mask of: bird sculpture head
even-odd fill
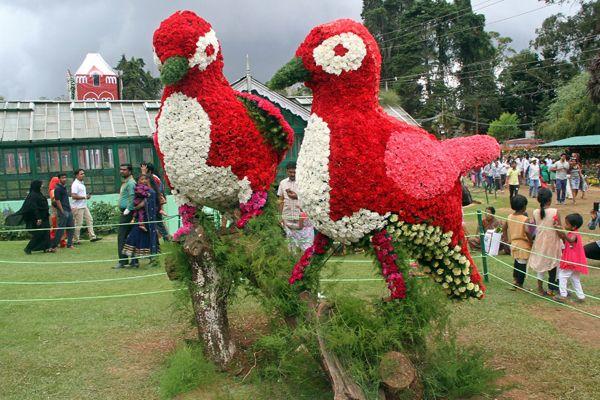
[[[374,90],[378,89],[381,64],[381,58],[378,45],[371,34],[364,25],[349,19],[341,19],[314,27],[296,51],[296,57],[283,67],[274,75],[269,84],[272,88],[278,89],[287,87],[298,82],[305,82],[306,86],[314,90],[325,85],[337,87],[360,87]]]
[[[173,85],[179,82],[191,71],[207,72],[212,71],[222,71],[223,61],[220,45],[215,33],[209,23],[191,11],[178,11],[173,14],[163,21],[153,35],[154,59],[160,72],[162,82],[166,85]]]

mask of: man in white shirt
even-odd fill
[[[290,243],[290,248],[297,247],[304,251],[313,244],[314,236],[314,230],[301,209],[301,205],[298,196],[298,185],[295,178],[296,172],[296,164],[290,161],[286,166],[287,177],[280,182],[277,193],[279,200],[280,210],[282,217],[281,224]]]
[[[537,198],[538,192],[540,185],[540,168],[537,158],[532,158],[531,162],[529,166],[528,176],[529,180],[529,193],[530,197]]]
[[[75,178],[71,187],[71,206],[73,217],[74,217],[75,227],[73,238],[74,240],[73,244],[80,244],[80,232],[84,218],[91,243],[102,239],[94,234],[93,224],[93,220],[90,212],[87,206],[87,201],[91,196],[87,191],[83,180],[85,176],[85,173],[83,169],[79,169],[75,171]]]
[[[565,204],[566,192],[567,176],[570,166],[569,162],[567,160],[567,153],[562,153],[560,159],[552,166],[551,171],[554,171],[556,174],[556,182],[557,204]]]

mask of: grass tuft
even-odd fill
[[[200,386],[209,386],[215,383],[219,378],[214,365],[205,359],[200,344],[196,343],[187,343],[177,348],[167,359],[165,369],[159,376],[159,393],[161,399],[171,399],[178,395],[192,390]]]

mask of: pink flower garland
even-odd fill
[[[388,285],[388,289],[390,290],[392,299],[404,299],[406,296],[406,287],[404,279],[396,264],[397,255],[393,253],[394,250],[391,237],[387,233],[385,230],[383,230],[372,236],[371,241],[382,270],[382,273]]]
[[[313,245],[306,250],[303,254],[299,261],[294,265],[292,273],[289,279],[289,284],[294,284],[295,282],[303,279],[304,271],[310,264],[314,254],[320,255],[325,254],[328,248],[330,243],[330,239],[326,236],[320,233],[318,233],[315,238]]]
[[[174,240],[178,240],[181,236],[189,234],[193,228],[193,220],[196,213],[197,209],[196,207],[189,204],[184,204],[179,207],[179,214],[181,217],[182,222],[182,226],[175,232],[173,236]]]
[[[240,205],[240,209],[242,213],[241,218],[237,222],[237,227],[241,229],[245,226],[248,221],[253,217],[262,214],[262,209],[266,203],[267,199],[267,191],[255,191],[252,195],[249,201]]]

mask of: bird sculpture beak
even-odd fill
[[[276,90],[280,90],[299,82],[305,82],[311,79],[310,73],[304,66],[301,57],[296,57],[278,70],[267,84],[269,88]]]
[[[160,76],[161,80],[164,85],[171,85],[175,84],[181,80],[187,73],[189,68],[187,58],[179,56],[174,56],[167,59],[163,64],[160,70]]]

